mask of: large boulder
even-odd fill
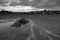
[[[29,23],[30,21],[26,19],[18,19],[10,26],[13,27],[21,27],[21,26]]]

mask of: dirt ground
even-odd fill
[[[44,27],[45,29],[49,30],[54,33],[60,35],[60,15],[21,15],[19,14],[15,15],[17,14],[13,14],[11,15],[7,15],[1,16],[0,14],[0,20],[12,19],[19,18],[17,17],[29,19],[32,21],[40,28],[40,27]]]

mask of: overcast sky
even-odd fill
[[[0,0],[0,10],[2,6],[2,9],[4,6],[4,8],[8,7],[11,8],[8,6],[14,7],[21,6],[21,7],[25,7],[25,8],[30,6],[30,8],[34,8],[32,7],[37,8],[43,8],[52,9],[56,9],[60,10],[60,0]],[[19,8],[20,7],[18,7],[18,8]]]

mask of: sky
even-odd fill
[[[24,10],[28,11],[26,10],[30,10],[43,9],[49,9],[60,10],[60,0],[0,0],[0,9],[8,10],[9,11],[10,10],[11,11],[15,10],[13,11],[19,11]]]

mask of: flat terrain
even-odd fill
[[[54,33],[60,35],[60,15],[19,15],[19,14],[16,15],[16,14],[12,14],[12,15],[4,15],[4,16],[0,16],[0,20],[6,20],[7,19],[9,20],[9,19],[14,19],[20,17],[20,18],[26,18],[26,19],[29,19],[32,21],[37,25],[37,27],[41,28],[40,27],[44,27],[45,29],[49,30]],[[0,26],[2,26],[2,23],[0,24]],[[11,24],[8,24],[8,26]],[[6,25],[7,25],[7,22]],[[5,28],[5,27],[2,27]],[[4,23],[3,23],[4,24]],[[4,25],[3,25],[4,26]]]
[[[24,18],[32,20],[32,21],[40,27],[45,27],[47,29],[51,30],[53,32],[59,33],[60,35],[59,30],[60,32],[59,28],[60,30],[60,15],[22,15],[16,14],[18,15],[14,14],[12,15],[0,16],[0,18],[4,20],[7,19],[12,19],[20,17],[20,18]]]

